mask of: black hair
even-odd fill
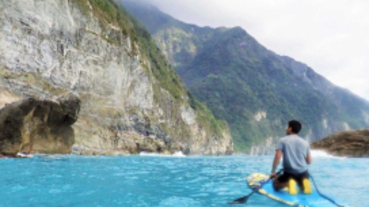
[[[288,122],[288,127],[292,129],[290,130],[294,133],[298,134],[300,131],[302,127],[301,123],[299,121],[295,120],[292,120]]]

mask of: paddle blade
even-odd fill
[[[228,204],[232,205],[237,204],[242,204],[246,203],[248,199],[254,192],[253,192],[248,195],[237,199],[233,201],[228,203]]]

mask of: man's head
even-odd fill
[[[300,131],[302,127],[301,123],[299,121],[295,120],[291,120],[290,122],[289,120],[286,131],[287,135],[296,134],[298,134]]]

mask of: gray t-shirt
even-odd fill
[[[304,172],[308,169],[308,165],[306,159],[306,158],[310,152],[310,148],[309,143],[302,138],[296,135],[290,135],[285,137],[284,137],[279,140],[277,146],[277,150],[279,150],[283,152],[283,167],[285,172],[292,173],[300,173]]]

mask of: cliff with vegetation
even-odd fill
[[[220,28],[200,27],[179,21],[157,9],[153,6],[129,0],[122,0],[124,6],[150,31],[156,42],[194,96],[207,104],[217,118],[227,120],[235,143],[235,151],[248,152],[254,154],[263,154],[273,152],[275,143],[278,138],[284,135],[287,122],[292,119],[299,119],[303,125],[301,135],[311,142],[315,141],[332,133],[352,129],[369,127],[369,103],[345,89],[339,88],[317,73],[310,67],[291,58],[278,55],[262,46],[254,38],[241,28]]]
[[[0,103],[5,104],[23,98],[33,97],[42,100],[56,100],[61,95],[72,92],[78,96],[81,102],[78,120],[73,126],[74,138],[73,152],[79,154],[130,154],[145,151],[169,154],[180,150],[187,154],[230,154],[234,150],[227,123],[216,119],[208,108],[192,97],[145,29],[123,9],[110,0],[10,0],[0,2],[0,91]]]
[[[312,144],[311,147],[313,149],[323,150],[333,155],[339,156],[354,157],[369,157],[369,130],[359,130],[355,131],[348,131],[335,134],[329,136],[323,139]]]

